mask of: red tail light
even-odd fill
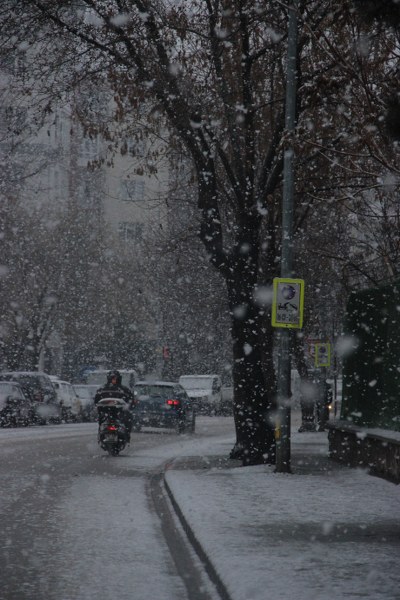
[[[111,431],[113,432],[117,431],[117,427],[114,425],[108,425],[107,427],[107,431]]]
[[[169,399],[166,401],[167,405],[174,406],[176,407],[180,405],[180,401],[175,399]]]

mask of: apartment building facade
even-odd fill
[[[51,104],[43,121],[39,120],[34,97],[24,94],[24,73],[27,67],[26,54],[22,53],[0,60],[0,96],[1,100],[0,119],[0,194],[8,198],[15,198],[27,211],[43,207],[46,214],[53,207],[69,207],[76,216],[95,226],[101,222],[115,238],[141,254],[160,226],[165,230],[167,226],[165,200],[168,190],[168,161],[159,158],[164,154],[158,142],[141,132],[140,124],[135,124],[135,134],[115,132],[113,144],[82,120],[83,108],[91,92],[81,89]],[[46,351],[50,351],[56,371],[62,362],[63,334],[55,329],[46,342],[39,366],[44,368]],[[90,99],[108,119],[111,132],[113,108],[111,95],[102,90],[91,95]],[[143,325],[147,336],[155,342],[161,327],[152,317],[157,311],[149,312],[149,322]],[[156,166],[149,161],[149,154],[158,157]]]

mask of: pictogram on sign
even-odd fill
[[[331,358],[331,346],[329,342],[321,342],[315,344],[315,367],[329,367]]]
[[[273,283],[272,326],[276,327],[293,328],[302,328],[303,322],[304,296],[304,280],[300,279],[278,278],[274,278]]]

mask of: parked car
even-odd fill
[[[221,409],[220,413],[225,416],[229,416],[233,415],[233,386],[222,386],[222,400]]]
[[[37,424],[56,423],[61,423],[61,408],[57,400],[56,393],[49,376],[46,373],[38,371],[16,371],[12,372],[0,372],[0,381],[13,381],[19,383],[25,396],[31,401],[31,418],[33,422]]]
[[[94,397],[98,387],[97,385],[77,384],[73,384],[73,387],[77,396],[79,397],[82,407],[82,417],[84,421],[95,421],[97,417],[97,412],[95,408],[94,401]]]
[[[84,383],[91,385],[96,385],[97,389],[105,385],[107,381],[107,376],[111,369],[98,369],[100,370],[87,371],[84,376]],[[136,371],[132,369],[119,369],[117,368],[112,370],[118,370],[121,375],[121,383],[133,391],[136,382],[138,378],[138,375]]]
[[[223,410],[222,395],[222,387],[221,378],[217,375],[184,375],[179,378],[179,382],[186,391],[190,399],[194,402],[196,410],[199,414],[211,415],[222,414]]]
[[[56,391],[58,402],[60,403],[62,420],[66,422],[78,422],[82,420],[82,405],[80,400],[76,393],[74,388],[71,383],[61,380],[54,376],[49,376]]]
[[[17,383],[9,381],[0,381],[0,426],[25,426],[29,425],[31,420],[32,408],[30,400],[24,394],[21,386]]]
[[[139,381],[135,386],[134,392],[137,401],[137,405],[133,412],[134,418],[134,428],[140,430],[142,426],[173,428],[179,433],[188,432],[193,433],[195,429],[196,415],[193,404],[186,393],[182,386],[175,382],[156,381],[152,382],[146,381]]]

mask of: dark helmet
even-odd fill
[[[116,370],[111,370],[107,375],[107,381],[109,384],[111,383],[115,385],[121,385],[121,380],[122,378],[120,372]]]

